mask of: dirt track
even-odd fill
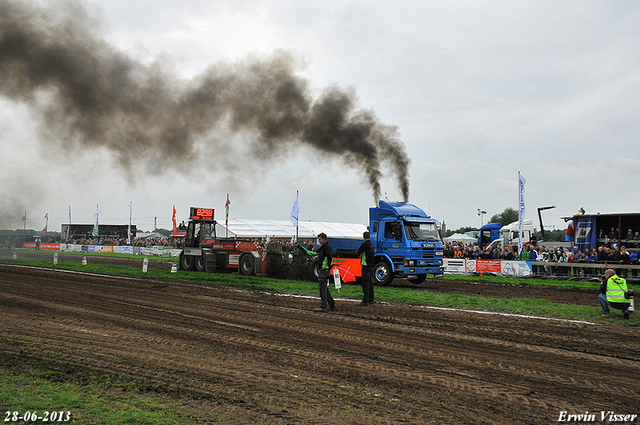
[[[312,312],[318,300],[177,283],[105,277],[0,265],[0,340],[4,340],[0,353],[5,363],[37,362],[41,367],[70,372],[81,369],[125,375],[146,381],[153,390],[172,394],[197,411],[217,412],[222,423],[252,423],[383,424],[390,423],[479,424],[556,424],[561,411],[582,414],[589,410],[600,422],[600,411],[614,411],[619,414],[640,414],[640,343],[638,328],[577,323],[384,304],[361,308],[355,302],[339,301],[339,311],[325,314]]]

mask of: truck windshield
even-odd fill
[[[409,222],[405,222],[405,228],[406,234],[408,239],[418,241],[434,241],[440,239],[439,234],[437,229],[435,223],[425,223]]]

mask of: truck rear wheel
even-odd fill
[[[382,286],[387,286],[393,281],[394,275],[390,266],[388,262],[383,260],[375,264],[373,274],[373,280],[375,284]]]
[[[239,263],[239,274],[246,276],[250,276],[254,275],[254,268],[255,264],[253,256],[249,253],[246,253],[241,256]]]
[[[194,257],[192,256],[182,254],[180,258],[180,270],[193,271],[194,269],[195,264]]]

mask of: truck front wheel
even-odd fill
[[[418,274],[420,275],[416,275],[408,277],[407,279],[410,283],[415,284],[422,284],[426,279],[426,274]]]
[[[373,276],[374,283],[381,286],[388,286],[392,281],[394,276],[391,268],[388,262],[384,261],[379,261],[381,262],[376,263],[374,267]]]

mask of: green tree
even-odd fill
[[[508,207],[502,213],[494,215],[490,219],[489,223],[500,223],[503,225],[507,225],[514,222],[518,220],[518,211],[512,208]]]
[[[476,227],[472,227],[466,226],[468,227],[462,227],[456,230],[450,230],[448,229],[440,235],[444,238],[444,237],[448,237],[454,234],[455,233],[464,234],[468,232],[480,230]]]

